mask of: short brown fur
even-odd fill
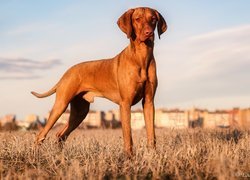
[[[56,99],[47,123],[43,130],[37,135],[36,142],[38,144],[44,140],[47,134],[70,103],[70,117],[68,123],[57,134],[59,141],[65,141],[69,135],[84,119],[88,113],[89,109],[89,105],[93,102],[95,97],[104,97],[116,103],[120,106],[120,111],[125,151],[128,155],[132,155],[132,141],[130,119],[131,106],[137,103],[142,99],[143,110],[144,114],[149,147],[155,148],[154,111],[154,96],[156,91],[157,85],[156,64],[153,53],[154,43],[154,31],[157,25],[158,35],[160,35],[167,30],[167,25],[160,13],[153,9],[149,8],[135,8],[127,11],[119,18],[117,23],[121,30],[125,33],[130,40],[130,44],[119,54],[113,58],[109,59],[85,62],[78,64],[70,68],[53,88],[44,94],[40,94],[33,92],[31,93],[40,98],[56,93]]]

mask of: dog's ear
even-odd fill
[[[132,34],[133,30],[132,23],[132,15],[134,11],[134,9],[131,9],[127,11],[118,19],[117,23],[120,29],[126,34],[127,34],[127,38],[130,38]]]
[[[164,33],[167,29],[167,24],[165,20],[161,14],[157,11],[155,9],[155,12],[157,16],[158,21],[157,28],[159,38],[160,40],[160,35]]]

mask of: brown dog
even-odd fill
[[[126,11],[118,20],[118,26],[127,36],[130,40],[130,44],[119,54],[114,58],[96,61],[84,62],[71,67],[54,87],[46,93],[42,94],[31,92],[34,96],[41,98],[49,96],[56,92],[56,100],[46,125],[42,131],[38,135],[36,139],[36,143],[42,142],[49,131],[70,103],[70,116],[69,121],[63,129],[57,133],[59,141],[65,141],[69,135],[85,118],[89,110],[89,105],[93,102],[95,97],[104,97],[116,103],[120,106],[120,111],[124,141],[124,147],[127,154],[132,155],[132,143],[130,119],[131,106],[142,100],[144,114],[148,141],[148,146],[154,148],[155,144],[154,117],[154,97],[157,86],[156,65],[153,53],[154,43],[154,31],[157,25],[159,38],[162,33],[166,31],[167,25],[160,13],[153,9],[149,8],[137,8]]]

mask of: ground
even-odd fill
[[[229,129],[217,130],[191,129],[176,130],[170,129],[157,129],[157,148],[155,151],[146,149],[146,135],[145,130],[133,131],[134,143],[134,156],[130,158],[126,157],[123,152],[123,142],[121,129],[115,130],[76,130],[70,137],[62,150],[55,142],[55,131],[51,132],[43,144],[39,148],[32,146],[37,132],[0,132],[0,179],[8,178],[21,179],[49,179],[111,179],[109,178],[118,179],[145,179],[200,179],[227,179],[250,178],[250,131]]]

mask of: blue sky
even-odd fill
[[[128,42],[125,35],[119,29],[116,22],[120,15],[129,8],[141,6],[147,6],[157,9],[165,18],[168,24],[168,31],[162,35],[161,40],[156,39],[155,46],[155,55],[158,67],[159,87],[156,96],[156,107],[174,107],[187,108],[195,106],[212,109],[218,108],[245,107],[250,107],[250,84],[248,78],[250,74],[250,10],[249,12],[250,2],[242,0],[202,1],[195,0],[187,1],[182,0],[176,1],[117,1],[113,0],[101,1],[47,1],[9,0],[11,1],[0,1],[0,116],[11,113],[17,114],[17,118],[22,118],[26,115],[32,113],[45,116],[53,104],[54,96],[44,99],[37,99],[30,94],[31,90],[42,92],[47,90],[56,83],[65,71],[71,66],[82,61],[114,57],[118,53],[127,46]],[[91,109],[106,109],[118,108],[113,103],[106,100],[96,99]]]

